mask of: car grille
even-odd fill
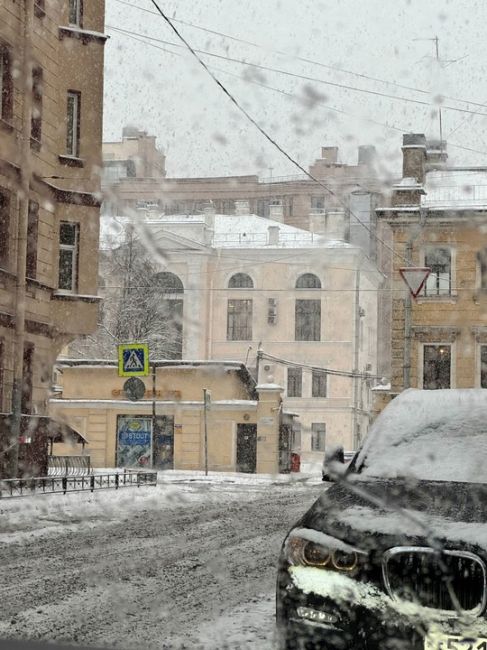
[[[405,600],[426,607],[455,613],[460,606],[462,611],[478,615],[485,609],[487,595],[486,582],[486,568],[484,562],[476,555],[468,552],[449,550],[438,553],[431,548],[413,547],[394,547],[384,553],[382,564],[383,576],[386,589],[392,598]],[[455,594],[458,604],[453,600],[451,590]],[[450,590],[448,584],[452,585]]]

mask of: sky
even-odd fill
[[[320,146],[339,146],[341,163],[356,163],[358,144],[376,145],[384,172],[400,172],[402,132],[423,133],[438,140],[440,134],[438,108],[442,101],[442,129],[452,165],[481,165],[487,163],[487,82],[485,52],[485,25],[487,21],[487,4],[482,0],[271,0],[156,0],[191,46],[219,56],[199,55],[249,115],[297,162],[307,168],[320,154]],[[295,175],[301,172],[243,115],[184,46],[156,10],[151,0],[106,0],[106,30],[110,37],[106,46],[104,140],[121,140],[122,126],[132,124],[157,136],[158,146],[165,150],[168,176],[208,176],[257,173],[262,177]],[[434,36],[438,36],[440,62],[435,55]],[[250,66],[244,63],[280,70],[288,74]],[[147,37],[178,44],[171,47]],[[195,26],[219,32],[227,36],[205,32]],[[342,86],[352,86],[368,92],[357,92]],[[242,43],[228,36],[255,44]]]

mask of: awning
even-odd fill
[[[88,439],[82,434],[67,423],[58,421],[48,416],[30,415],[22,414],[20,426],[21,438],[29,439],[34,433],[40,434],[44,434],[51,443],[56,443],[63,442],[67,443],[88,444]],[[11,424],[12,414],[0,414],[0,429],[10,429]]]

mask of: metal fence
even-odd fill
[[[0,498],[8,498],[46,494],[91,491],[103,489],[116,489],[128,487],[155,486],[157,482],[157,472],[132,470],[122,472],[94,474],[83,476],[54,476],[17,479],[10,479],[0,480]]]
[[[76,476],[91,475],[91,467],[90,456],[84,455],[77,456],[48,456],[48,476]]]

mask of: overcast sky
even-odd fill
[[[436,98],[440,92],[452,99],[444,99],[444,105],[486,113],[487,109],[467,102],[487,102],[485,27],[487,23],[487,2],[478,0],[159,0],[161,7],[170,17],[254,43],[257,47],[214,35],[176,21],[175,25],[195,48],[299,75],[427,103],[423,105],[345,89],[202,55],[215,74],[260,125],[293,157],[306,167],[319,155],[321,145],[339,145],[341,162],[355,163],[358,144],[375,144],[386,162],[395,172],[399,169],[401,134],[397,129],[440,137]],[[156,135],[167,156],[167,170],[169,176],[200,176],[253,173],[276,176],[299,173],[234,107],[227,97],[183,48],[169,47],[177,56],[114,31],[111,26],[180,44],[164,19],[142,10],[155,11],[150,0],[107,0],[107,28],[104,136],[106,140],[120,140],[123,124],[133,124]],[[443,109],[443,133],[449,141],[450,162],[457,164],[487,164],[486,117]],[[337,70],[345,70],[425,91],[427,95]],[[434,42],[429,40],[438,34],[441,66],[435,60]],[[335,68],[328,68],[300,61],[297,55]],[[475,149],[485,154],[454,148],[453,143]],[[157,47],[167,47],[152,40]]]

